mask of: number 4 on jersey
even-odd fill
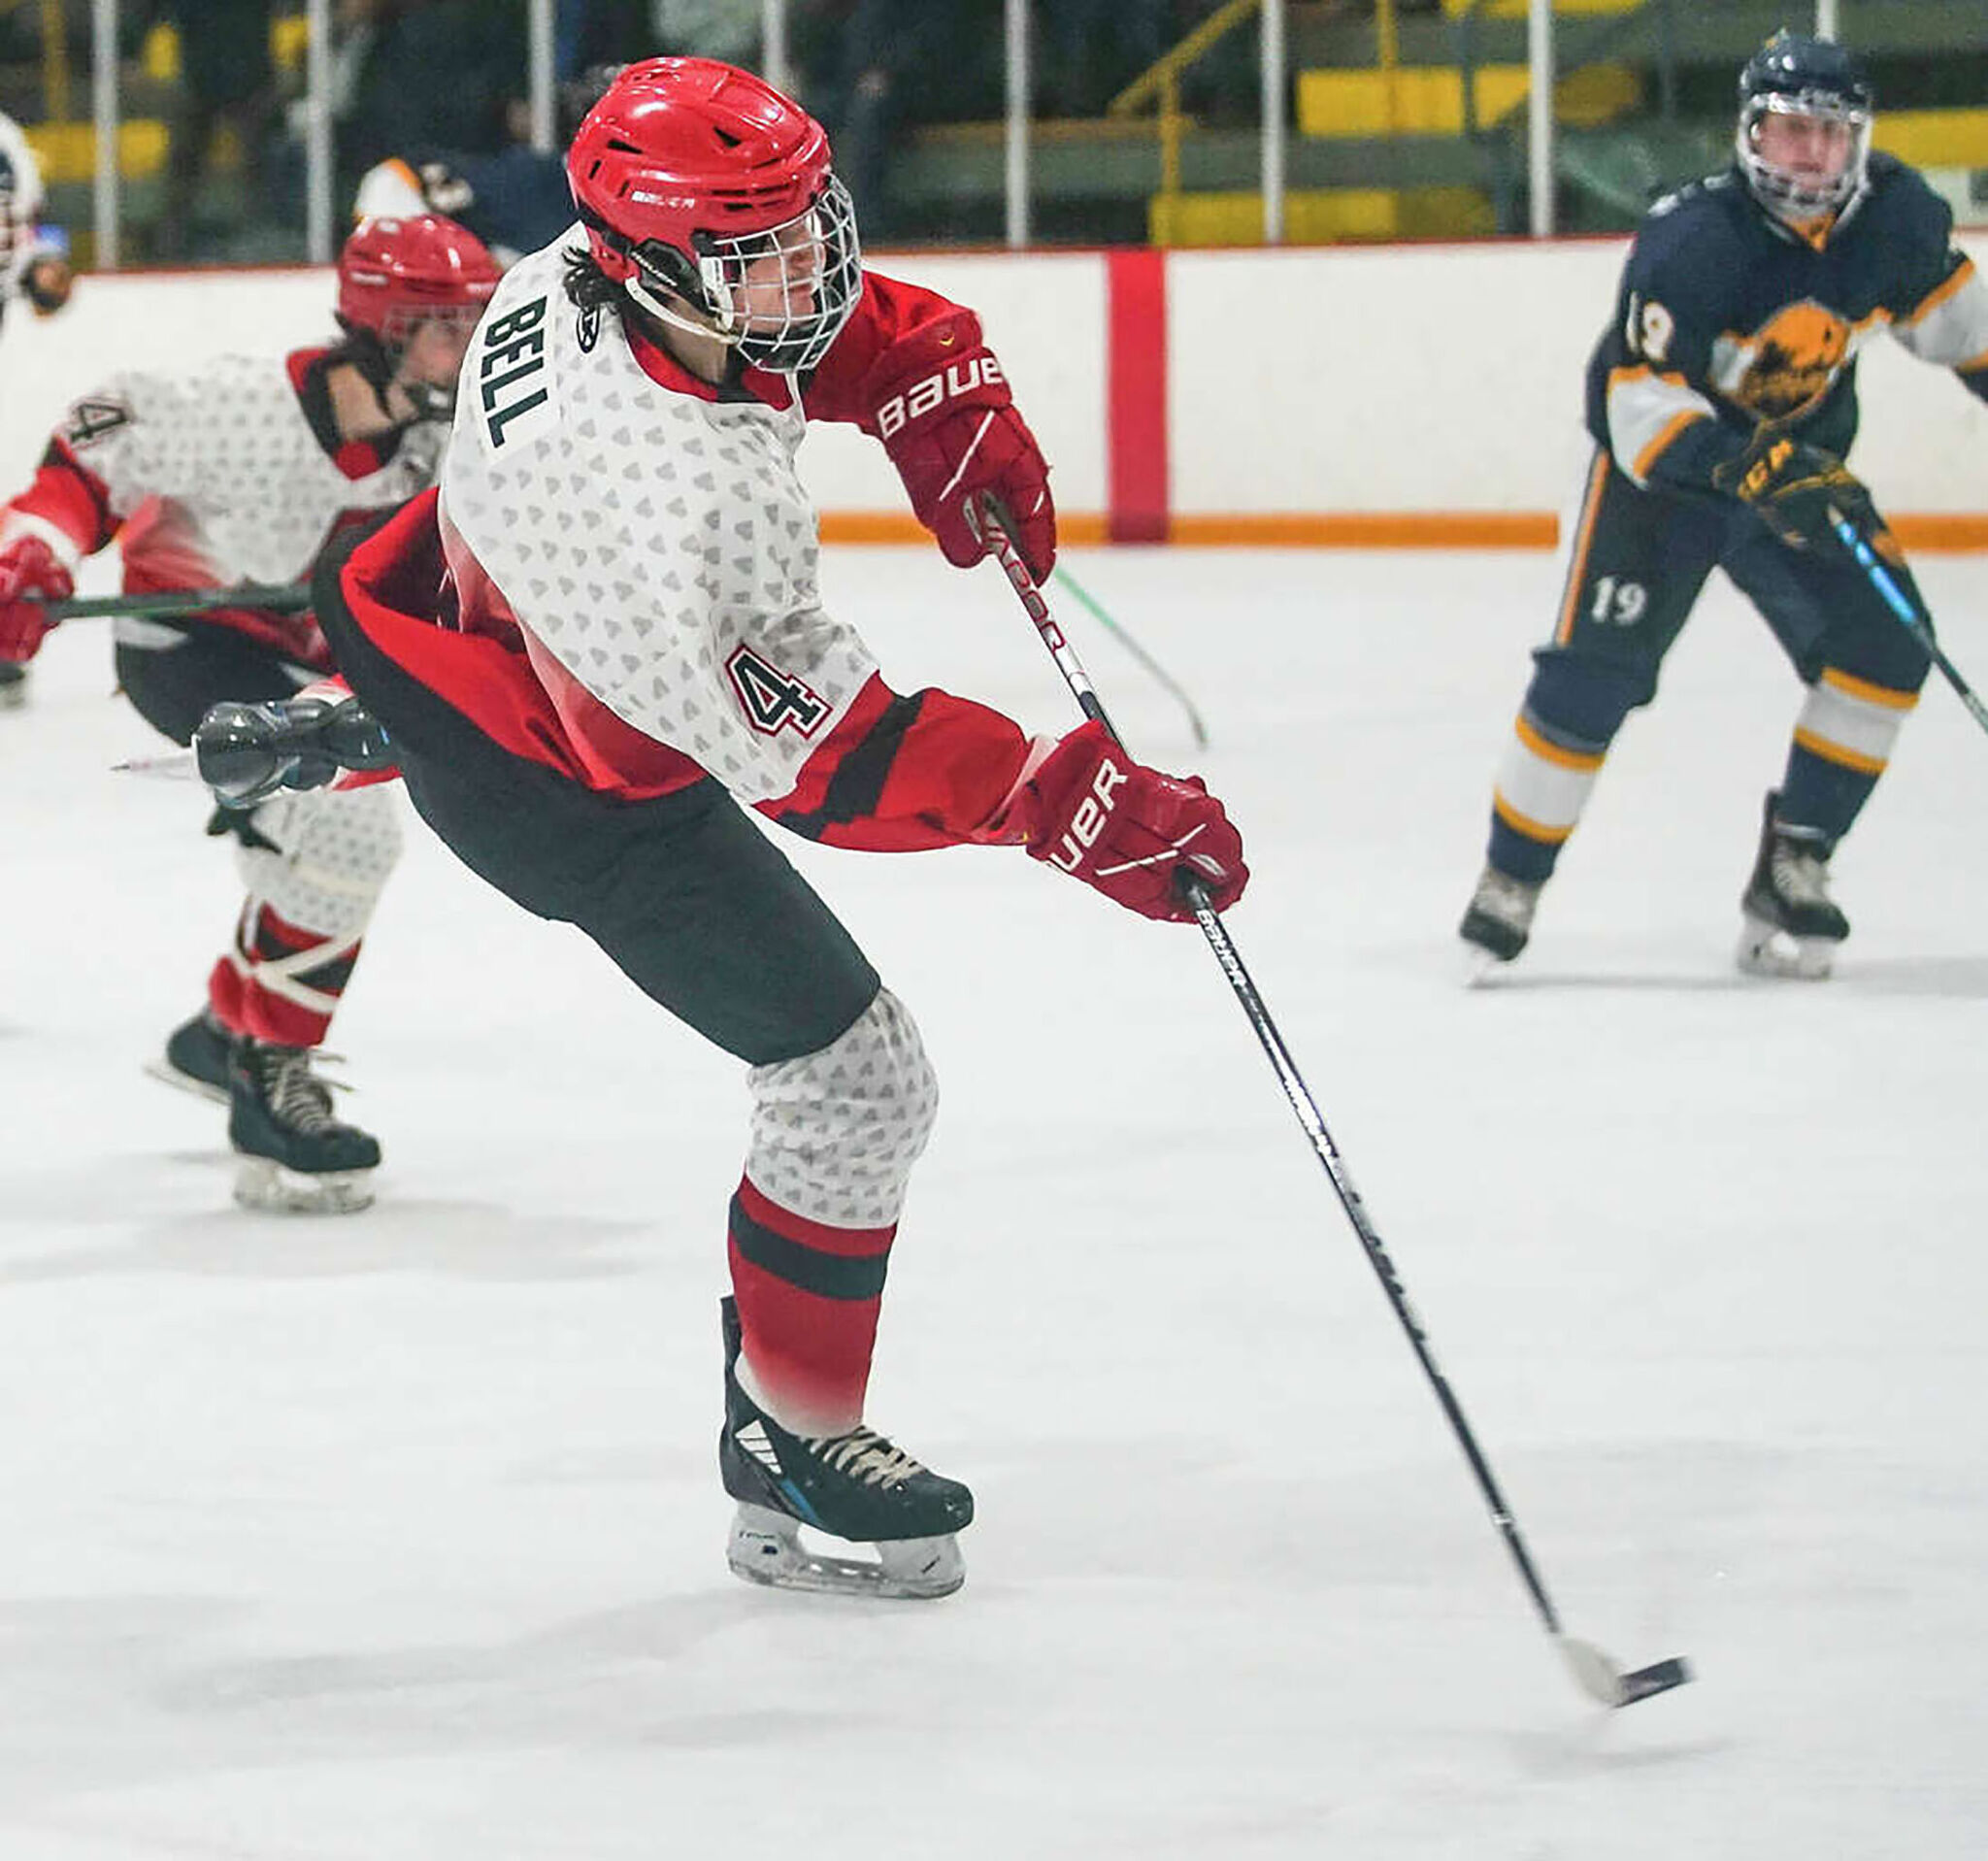
[[[770,735],[790,727],[805,738],[811,736],[827,714],[829,706],[803,681],[776,667],[743,645],[727,659],[726,670],[747,717],[755,728]]]

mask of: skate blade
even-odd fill
[[[1775,980],[1821,980],[1831,977],[1837,945],[1832,939],[1799,938],[1759,917],[1747,914],[1735,956],[1741,973]]]
[[[768,1587],[888,1600],[935,1600],[958,1590],[964,1582],[964,1563],[954,1535],[878,1542],[876,1562],[811,1550],[800,1543],[797,1521],[770,1510],[742,1503],[735,1517],[726,1557],[733,1573],[747,1581]]]
[[[233,1190],[235,1202],[246,1208],[266,1213],[312,1214],[342,1214],[360,1212],[372,1205],[371,1170],[333,1172],[315,1175],[288,1170],[269,1158],[240,1156]]]
[[[1495,953],[1469,940],[1460,940],[1459,979],[1463,986],[1469,989],[1495,988],[1511,969],[1514,958],[1502,958]]]
[[[28,684],[25,679],[0,683],[0,712],[25,709],[27,701]]]
[[[159,1056],[144,1063],[143,1070],[147,1076],[169,1086],[224,1107],[231,1101],[227,1086],[215,1084],[179,1070],[163,1057]]]

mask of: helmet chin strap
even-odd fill
[[[680,298],[657,296],[645,282],[638,268],[632,271],[622,285],[628,296],[646,313],[666,325],[696,337],[718,341],[736,350],[741,334],[735,328],[720,326],[712,316],[700,316],[685,311]]]

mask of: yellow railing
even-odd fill
[[[1108,103],[1107,115],[1115,117],[1132,117],[1149,103],[1155,105],[1160,152],[1161,196],[1172,201],[1182,193],[1181,146],[1191,120],[1180,105],[1181,77],[1230,32],[1260,12],[1265,0],[1229,0]],[[1394,115],[1395,80],[1400,64],[1397,0],[1375,0],[1375,25],[1378,67],[1388,76],[1390,128]]]
[[[1148,102],[1156,103],[1161,158],[1161,192],[1173,197],[1181,193],[1180,153],[1182,137],[1189,123],[1180,104],[1180,81],[1183,74],[1233,29],[1260,11],[1262,0],[1230,0],[1107,104],[1107,116],[1121,117],[1136,116]]]

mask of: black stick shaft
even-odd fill
[[[231,588],[203,588],[62,599],[41,604],[50,622],[83,618],[125,616],[168,616],[198,614],[220,609],[241,609],[277,613],[299,613],[311,607],[311,591],[308,583],[271,584],[245,583]]]
[[[1189,877],[1181,889],[1276,1074],[1286,1098],[1314,1150],[1455,1436],[1535,1609],[1549,1634],[1561,1635],[1561,1620],[1532,1559],[1513,1515],[1447,1379],[1436,1360],[1428,1335],[1309,1089],[1204,885]],[[1086,717],[1098,722],[1124,748],[1081,664],[1047,607],[1040,589],[996,514],[982,513],[981,532]]]

